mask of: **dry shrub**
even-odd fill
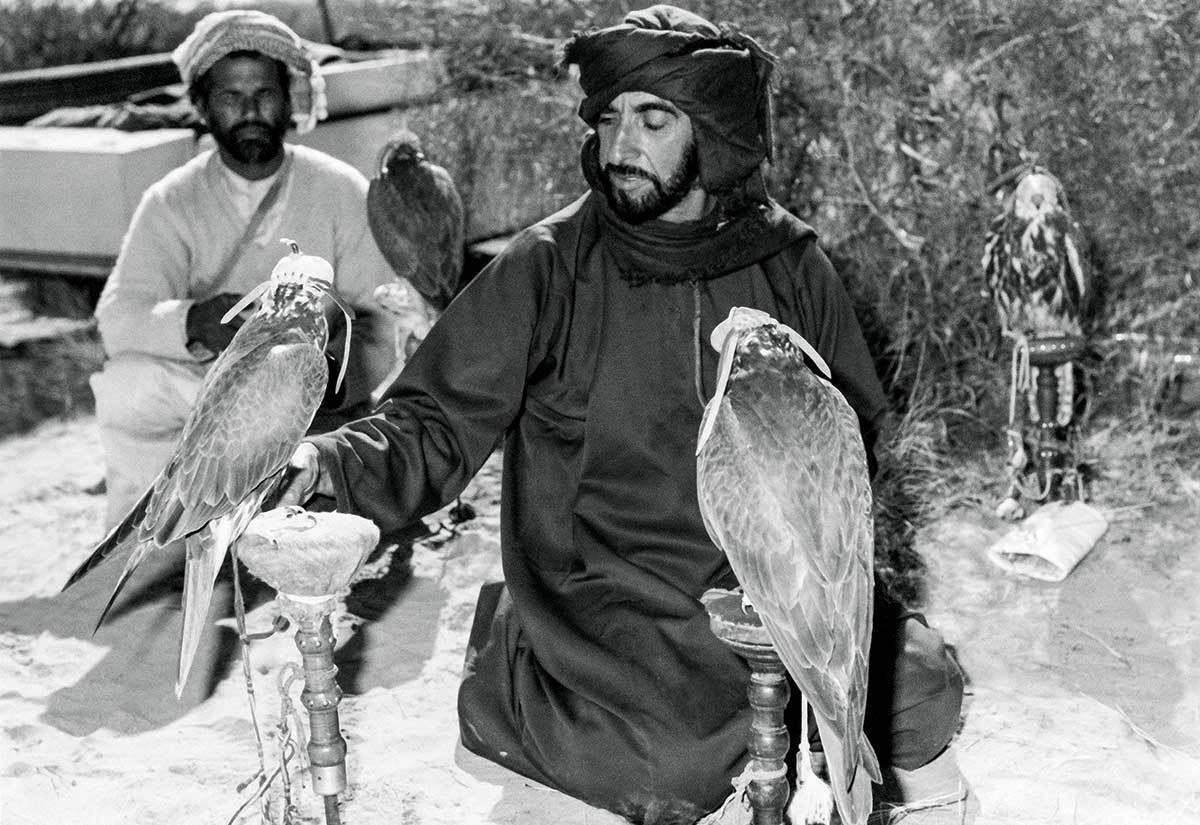
[[[17,349],[0,352],[0,383],[5,389],[0,395],[0,436],[21,432],[50,417],[68,417],[91,412],[95,407],[87,377],[100,369],[103,359],[103,349],[93,329],[58,338],[23,345]]]
[[[69,417],[93,410],[93,399],[88,382],[89,375],[100,368],[104,355],[95,327],[88,323],[100,286],[98,281],[41,276],[30,278],[0,271],[0,323],[6,326],[6,332],[39,333],[47,337],[32,337],[0,348],[0,436],[23,431],[49,417]],[[64,322],[59,319],[74,319],[77,323]],[[40,327],[37,318],[45,321]]]
[[[1200,327],[1200,292],[1193,284],[1200,239],[1194,158],[1200,155],[1200,73],[1194,45],[1200,35],[1200,7],[1175,0],[1120,5],[1094,0],[958,1],[932,4],[917,1],[733,2],[701,4],[713,16],[739,19],[781,57],[774,190],[783,203],[816,226],[845,278],[894,406],[905,417],[900,434],[928,447],[901,451],[906,458],[876,484],[881,501],[880,564],[900,568],[912,557],[910,526],[953,504],[991,505],[999,495],[1002,472],[1000,431],[1007,414],[1009,360],[984,289],[980,260],[986,228],[998,207],[988,184],[999,171],[992,159],[1022,152],[1046,165],[1063,181],[1088,236],[1089,263],[1103,301],[1095,323],[1097,356],[1089,360],[1094,411],[1091,425],[1110,437],[1085,441],[1084,456],[1098,458],[1097,494],[1105,503],[1134,502],[1154,488],[1166,496],[1194,482],[1195,445],[1184,424],[1168,425],[1159,413],[1163,365]],[[1131,332],[1159,342],[1156,355],[1117,339]]]
[[[181,12],[167,4],[142,0],[94,0],[87,2],[72,0],[7,0],[0,4],[0,71],[21,70],[88,62],[169,51],[185,37],[203,11],[198,6],[195,11]]]
[[[1099,506],[1113,510],[1155,504],[1200,506],[1200,419],[1172,420],[1153,415],[1137,415],[1128,419],[1108,421],[1088,434],[1084,447],[1086,451],[1104,456],[1099,483],[1094,485],[1095,501]]]

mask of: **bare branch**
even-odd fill
[[[904,249],[917,255],[924,246],[926,239],[911,233],[901,227],[888,215],[884,213],[876,203],[869,188],[858,170],[853,147],[854,143],[844,119],[839,116],[838,126],[845,152],[844,162],[859,193],[869,212],[882,223]]]

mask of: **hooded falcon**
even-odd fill
[[[703,415],[697,446],[697,484],[701,514],[711,539],[724,551],[748,601],[758,613],[779,656],[801,693],[802,732],[797,762],[802,788],[815,778],[808,746],[806,705],[811,705],[827,761],[834,798],[842,823],[864,824],[871,809],[871,783],[880,781],[879,763],[863,731],[873,608],[873,554],[872,503],[866,456],[856,414],[828,379],[828,366],[802,336],[759,310],[737,307],[712,332],[711,343],[720,353],[717,388]],[[805,362],[806,356],[826,378],[819,377]]]
[[[250,292],[224,316],[226,322],[261,295],[263,300],[254,315],[241,326],[210,371],[168,463],[124,519],[114,527],[64,585],[68,588],[117,550],[132,544],[132,551],[97,622],[99,627],[135,568],[149,555],[181,543],[185,554],[182,639],[175,691],[180,696],[202,633],[217,574],[227,552],[275,490],[298,443],[307,431],[328,388],[329,370],[325,352],[330,330],[321,299],[327,294],[342,306],[332,291],[333,269],[322,257],[303,255],[292,241],[292,251],[275,266],[269,280]]]

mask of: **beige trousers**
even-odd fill
[[[106,526],[110,528],[119,522],[150,485],[169,459],[189,413],[198,397],[208,365],[158,358],[141,354],[125,354],[108,360],[101,371],[91,375],[90,382],[96,404],[96,415],[101,443],[105,454],[107,495]]]

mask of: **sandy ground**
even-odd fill
[[[978,513],[963,511],[928,528],[919,545],[932,570],[928,616],[955,647],[971,681],[958,747],[961,761],[983,804],[979,823],[1200,823],[1200,519],[1200,509],[1149,510],[1114,524],[1099,544],[1062,584],[1045,584],[1002,571],[988,562],[984,549],[1007,528]],[[404,656],[382,664],[364,682],[376,685],[343,698],[340,719],[349,744],[349,786],[340,808],[346,825],[515,823],[600,824],[620,821],[475,758],[458,748],[454,697],[478,585],[498,576],[498,461],[487,464],[465,495],[480,515],[451,539],[442,534],[414,548],[413,574],[377,623],[343,614],[336,625],[340,647],[380,629],[403,635]],[[210,698],[169,721],[135,730],[120,720],[85,731],[61,723],[62,698],[103,664],[111,651],[97,640],[0,626],[0,821],[5,825],[83,823],[247,823],[264,821],[256,805],[236,814],[253,789],[237,790],[259,767],[244,680],[238,666],[219,682]],[[0,615],[17,615],[54,593],[100,532],[102,499],[85,491],[102,476],[94,421],[85,417],[0,440]],[[279,671],[297,656],[288,633],[254,643],[250,653],[268,771],[278,764]],[[292,822],[323,822],[318,803],[298,769],[291,778]],[[267,601],[249,615],[252,629],[268,626],[275,604]],[[271,793],[273,820],[282,821],[279,782]]]

